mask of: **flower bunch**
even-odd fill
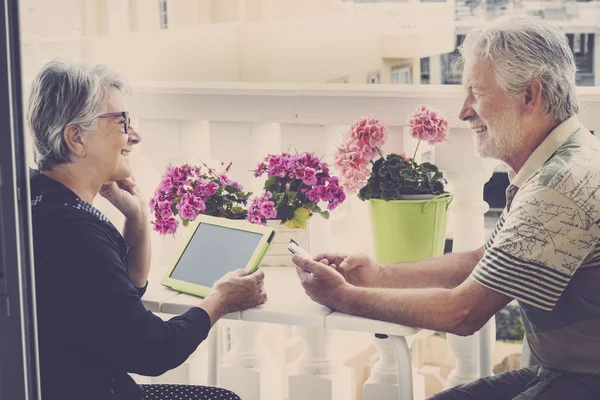
[[[156,231],[163,234],[175,233],[179,225],[178,216],[185,227],[200,214],[208,215],[233,219],[244,219],[247,214],[244,208],[251,193],[244,192],[242,186],[227,175],[231,166],[231,162],[221,173],[203,164],[205,170],[200,166],[186,164],[181,166],[169,166],[162,177],[161,181],[149,203],[154,219],[152,223]]]
[[[330,175],[328,165],[320,160],[314,153],[305,152],[297,155],[286,153],[268,156],[258,164],[254,172],[254,177],[260,177],[266,174],[267,178],[264,184],[264,194],[253,199],[248,210],[248,221],[257,224],[266,224],[266,220],[278,219],[289,228],[305,228],[309,219],[313,213],[319,214],[325,218],[329,218],[329,211],[334,209],[345,200],[346,196],[343,189],[339,184],[338,177]],[[327,202],[327,210],[322,210],[318,203]]]
[[[384,156],[381,149],[387,138],[388,128],[382,121],[374,117],[364,117],[359,119],[351,125],[348,132],[344,136],[341,146],[337,148],[334,154],[334,165],[341,175],[341,185],[350,193],[358,193],[358,197],[362,200],[377,198],[386,200],[399,199],[402,195],[411,194],[440,194],[444,192],[445,179],[437,167],[430,162],[419,164],[414,160],[421,140],[431,145],[442,142],[448,134],[448,123],[441,113],[422,104],[407,118],[411,136],[419,141],[412,159],[403,153]]]

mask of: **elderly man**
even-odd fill
[[[600,399],[600,212],[600,142],[579,122],[574,59],[564,34],[538,19],[520,18],[498,21],[468,33],[461,48],[466,98],[459,115],[474,131],[477,150],[481,156],[497,158],[507,163],[515,174],[507,191],[507,205],[491,236],[482,248],[463,253],[449,254],[437,259],[401,265],[379,265],[363,255],[320,254],[313,260],[295,255],[293,259],[306,292],[316,301],[339,311],[459,335],[470,335],[477,331],[499,310],[515,298],[519,303],[531,352],[537,365],[483,379],[437,394],[434,399]]]

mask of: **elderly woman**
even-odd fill
[[[128,156],[142,138],[130,123],[126,102],[127,86],[122,78],[102,66],[92,68],[55,61],[45,65],[32,84],[28,120],[35,147],[37,170],[33,170],[30,178],[35,264],[42,392],[44,400],[143,399],[240,399],[235,394],[219,388],[166,385],[137,385],[127,373],[156,376],[182,364],[207,336],[210,328],[224,314],[253,307],[265,301],[267,296],[261,289],[264,276],[262,272],[249,275],[240,270],[228,274],[215,284],[210,295],[198,301],[198,306],[166,322],[143,307],[141,299],[146,289],[150,263],[150,235],[148,211],[131,176]],[[123,236],[92,204],[98,194],[107,198],[126,218]]]

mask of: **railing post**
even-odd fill
[[[363,400],[413,400],[413,388],[412,361],[406,338],[402,337],[388,337],[388,335],[379,334],[375,334],[375,345],[379,353],[379,358],[372,368],[370,378],[364,383]]]
[[[292,367],[287,377],[288,389],[287,400],[319,400],[350,399],[352,395],[352,378],[350,371],[336,364],[332,344],[330,340],[331,331],[324,328],[306,327],[299,327],[297,331],[305,345],[305,350],[298,360]]]
[[[261,395],[260,362],[257,350],[257,339],[260,329],[260,325],[251,322],[241,321],[226,321],[230,330],[232,346],[230,351],[225,356],[223,362],[219,369],[218,376],[220,386],[234,392],[245,400],[261,400]]]
[[[489,207],[483,199],[483,187],[490,177],[497,162],[480,158],[474,150],[473,133],[467,129],[453,129],[448,137],[449,143],[442,143],[435,148],[435,160],[447,179],[454,197],[451,207],[452,215],[454,219],[453,246],[453,252],[457,252],[473,250],[483,245],[485,240],[484,215]],[[490,329],[492,322],[487,324],[479,333],[468,337],[462,337],[448,334],[448,344],[452,349],[457,360],[457,365],[448,378],[447,387],[470,382],[482,376],[491,375],[491,367],[490,356],[492,347]]]

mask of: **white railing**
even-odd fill
[[[359,116],[371,114],[381,118],[390,126],[390,136],[383,150],[387,152],[413,151],[416,143],[404,133],[406,117],[418,104],[427,104],[443,111],[449,120],[451,132],[446,143],[433,148],[422,148],[444,170],[455,198],[451,207],[450,227],[456,251],[473,249],[483,244],[485,236],[483,218],[488,206],[483,200],[483,187],[497,163],[478,158],[474,153],[470,132],[457,117],[462,101],[462,88],[454,86],[330,85],[199,83],[162,82],[136,85],[130,109],[135,123],[143,138],[138,154],[134,159],[140,188],[150,196],[168,163],[233,161],[232,175],[249,189],[259,193],[262,182],[252,177],[251,170],[265,155],[290,149],[300,151],[315,151],[331,163],[334,149],[346,127]],[[328,223],[330,238],[311,243],[311,252],[334,249],[341,251],[373,253],[367,205],[350,196],[346,203],[333,213]],[[466,382],[491,373],[490,357],[494,328],[488,325],[480,332],[468,338],[450,337],[448,341],[457,359],[457,366],[449,378],[448,385]],[[600,130],[600,90],[593,88],[580,88],[581,111],[580,117],[589,130]],[[154,264],[150,285],[157,286],[178,239],[157,237],[153,236]],[[289,339],[283,347],[283,359],[294,353],[294,341]],[[105,204],[99,205],[118,225],[120,218]],[[354,373],[354,387],[362,388]],[[353,357],[361,358],[355,350]],[[390,361],[382,357],[381,362]]]

